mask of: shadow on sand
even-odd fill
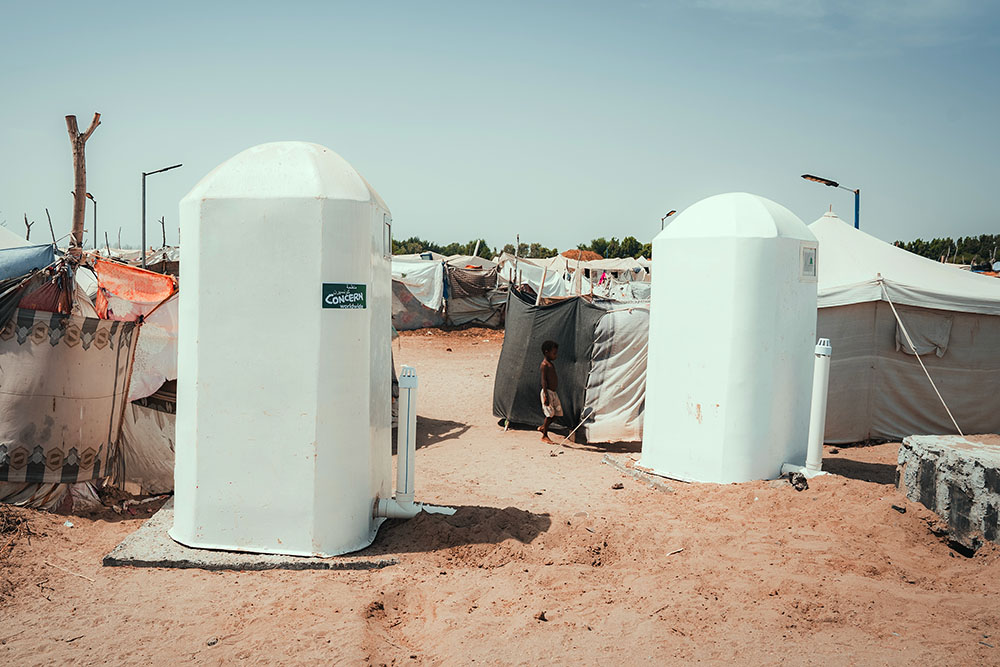
[[[641,442],[590,443],[580,443],[565,439],[572,429],[559,422],[554,422],[550,427],[549,433],[554,444],[569,448],[585,451],[603,453],[618,454],[639,453],[641,449]],[[537,426],[512,423],[507,426],[510,431],[537,432]],[[503,428],[504,420],[500,419],[497,425]],[[574,437],[580,432],[578,428]]]
[[[825,457],[823,461],[823,470],[829,473],[862,481],[886,485],[896,485],[896,467],[890,464],[872,463],[837,457]]]
[[[455,421],[435,419],[418,415],[416,422],[416,441],[415,445],[417,449],[449,440],[459,438],[470,429],[469,425]],[[397,428],[392,428],[392,453],[397,454]]]
[[[585,451],[612,454],[637,454],[641,452],[641,442],[590,443],[574,443],[569,441],[561,445],[565,447]],[[554,441],[559,444],[561,440]]]
[[[378,556],[405,553],[429,552],[469,545],[495,545],[512,538],[524,544],[528,544],[551,527],[551,517],[547,514],[537,514],[512,507],[500,508],[477,506],[458,506],[454,515],[420,513],[411,520],[389,520],[381,527],[373,544],[355,555],[364,556]]]

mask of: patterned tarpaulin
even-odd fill
[[[22,309],[0,330],[0,482],[69,483],[88,481],[107,476],[120,430],[124,402],[136,338],[136,324]]]

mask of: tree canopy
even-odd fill
[[[985,269],[989,267],[996,261],[998,249],[1000,245],[1000,235],[989,235],[985,234],[977,237],[961,237],[954,239],[947,237],[925,241],[919,238],[913,241],[907,242],[896,241],[896,245],[916,254],[937,261],[943,260],[954,263],[971,265],[975,269]]]
[[[392,240],[393,255],[416,254],[429,251],[448,256],[455,255],[464,255],[473,256],[478,241],[479,248],[475,255],[486,259],[491,259],[498,253],[483,239],[473,240],[466,243],[453,242],[446,245],[442,245],[415,237],[399,241],[395,239]]]
[[[628,236],[619,241],[615,236],[609,240],[602,237],[593,240],[588,244],[580,244],[576,247],[581,250],[588,250],[596,253],[607,259],[614,258],[636,258],[643,256],[650,259],[652,250],[650,243],[642,244],[634,236]]]

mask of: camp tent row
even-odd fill
[[[809,226],[821,243],[818,264],[818,335],[834,341],[825,440],[831,443],[900,438],[913,434],[951,434],[957,430],[907,341],[904,327],[959,427],[966,433],[987,433],[1000,431],[1000,414],[993,399],[1000,387],[1000,280],[980,276],[909,253],[858,230],[829,213]],[[570,276],[557,274],[553,284],[519,261],[523,283],[544,295],[537,305],[522,291],[514,290],[521,298],[512,300],[494,388],[494,415],[514,423],[541,423],[538,370],[541,342],[549,337],[561,344],[561,367],[568,378],[559,386],[568,428],[579,426],[587,441],[641,440],[645,379],[645,355],[648,323],[634,307],[627,325],[604,317],[629,305],[628,299],[613,300],[577,296]],[[615,405],[603,405],[601,397],[620,395],[629,408],[626,420]],[[598,340],[622,353],[610,364]],[[609,368],[628,379],[607,382]]]
[[[528,292],[537,295],[541,292],[542,298],[556,298],[585,295],[620,301],[649,301],[650,263],[643,258],[622,258],[582,261],[559,255],[546,259],[526,259],[503,253],[497,260],[501,285],[513,284],[521,288],[528,287]]]

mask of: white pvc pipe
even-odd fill
[[[408,503],[401,503],[394,499],[379,499],[375,511],[375,516],[380,517],[400,519],[408,519],[412,518],[421,512],[451,515],[455,514],[456,510],[452,508],[436,506],[420,503],[406,502]]]
[[[397,476],[395,498],[379,499],[375,507],[375,517],[406,519],[412,518],[422,511],[429,513],[454,514],[455,509],[412,502],[414,498],[416,415],[416,399],[418,380],[414,367],[403,365],[398,380],[400,391],[399,403],[400,409],[405,411],[405,415],[401,415],[397,432]]]
[[[825,431],[825,427],[829,380],[829,373],[832,349],[829,339],[821,338],[816,345],[815,354],[809,428],[807,444],[806,466],[786,462],[781,469],[781,474],[802,473],[808,478],[826,474],[822,470],[822,450]]]
[[[832,349],[829,339],[822,338],[818,341],[815,351],[815,357],[811,407],[806,464],[806,470],[817,472],[822,469],[822,458],[828,395],[829,377]]]
[[[398,380],[400,393],[399,402],[400,409],[405,410],[405,419],[400,421],[397,431],[397,465],[396,498],[399,503],[412,503],[414,495],[416,412],[416,399],[418,380],[414,367],[403,365]]]

